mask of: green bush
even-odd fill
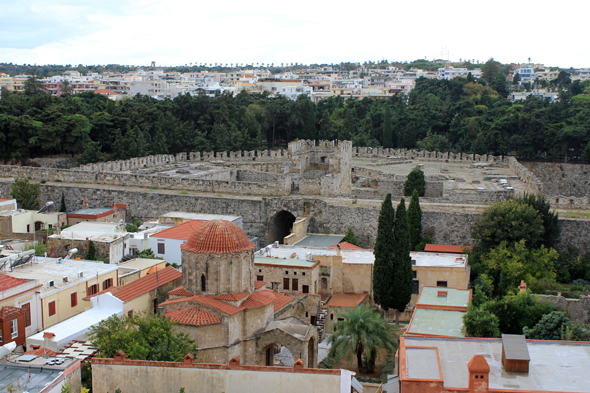
[[[414,168],[409,174],[406,181],[404,185],[404,196],[412,196],[414,190],[417,190],[419,197],[423,197],[425,193],[425,183],[424,172],[419,168]]]

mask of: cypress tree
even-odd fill
[[[95,260],[96,248],[94,243],[91,239],[89,242],[88,250],[85,257],[86,260]]]
[[[408,212],[409,229],[410,239],[410,249],[415,251],[416,246],[422,241],[422,213],[419,202],[419,198],[418,193],[415,188],[409,205]]]
[[[393,274],[390,283],[393,290],[391,308],[397,310],[395,323],[399,325],[399,313],[404,311],[411,298],[413,286],[413,275],[410,254],[410,239],[407,215],[405,204],[405,200],[402,198],[397,208],[393,233],[394,242],[393,259]]]
[[[60,206],[60,212],[66,212],[67,208],[66,209],[65,198],[64,192],[62,192]]]
[[[383,148],[393,148],[393,134],[392,119],[392,115],[391,110],[389,106],[387,106],[384,111],[383,128]]]
[[[346,236],[344,237],[343,242],[347,242],[354,245],[358,246],[358,240],[355,235],[354,230],[353,232],[352,228],[348,228],[348,230]]]
[[[404,185],[404,196],[411,196],[414,190],[417,190],[420,197],[423,197],[425,194],[425,183],[424,172],[418,168],[414,168],[409,174],[406,181]]]
[[[392,205],[391,194],[387,194],[381,208],[378,223],[378,231],[374,250],[375,260],[373,270],[373,290],[375,303],[380,305],[384,310],[389,310],[392,306],[392,301],[391,278],[393,274],[393,267],[392,262],[394,238],[393,237],[393,230],[395,211]]]

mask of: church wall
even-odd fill
[[[362,293],[366,291],[371,292],[372,284],[372,270],[373,264],[347,263],[342,263],[342,292],[349,293]]]
[[[283,319],[291,316],[295,316],[311,324],[311,316],[317,316],[319,308],[320,296],[313,294],[293,294],[287,293],[285,294],[293,299],[293,300],[281,310],[274,314],[274,319]]]
[[[263,330],[266,325],[271,322],[274,318],[274,306],[272,302],[271,304],[253,309],[247,310],[243,312],[243,338],[251,337]]]

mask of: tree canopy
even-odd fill
[[[11,186],[11,196],[15,199],[22,209],[31,210],[38,210],[39,208],[40,201],[39,197],[40,193],[40,183],[30,183],[30,178],[16,178],[14,182]]]
[[[395,216],[395,221],[393,230],[394,234],[393,269],[393,274],[391,284],[393,291],[393,299],[392,308],[396,310],[396,323],[399,324],[399,313],[404,311],[406,307],[410,302],[413,289],[413,273],[410,254],[410,236],[406,210],[405,205],[405,200],[402,198],[397,208]]]
[[[358,241],[352,228],[348,228],[347,232],[343,240],[343,242],[347,242],[354,245],[358,246]]]
[[[393,230],[395,214],[391,198],[391,194],[387,194],[382,204],[378,222],[377,236],[374,249],[375,258],[373,272],[373,288],[375,303],[381,306],[384,310],[388,310],[394,306],[392,283],[393,275],[393,264],[392,260],[394,251],[394,239]]]
[[[419,197],[423,197],[425,193],[425,187],[426,183],[425,182],[424,173],[421,169],[416,167],[410,172],[404,185],[404,196],[412,196],[415,189],[417,192]]]
[[[416,251],[416,247],[422,242],[422,212],[420,207],[419,200],[418,191],[414,189],[408,210],[408,221],[410,236],[410,249]]]

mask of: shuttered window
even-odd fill
[[[55,301],[51,301],[50,303],[49,301],[48,308],[49,312],[49,316],[52,316],[56,314],[56,306]]]

